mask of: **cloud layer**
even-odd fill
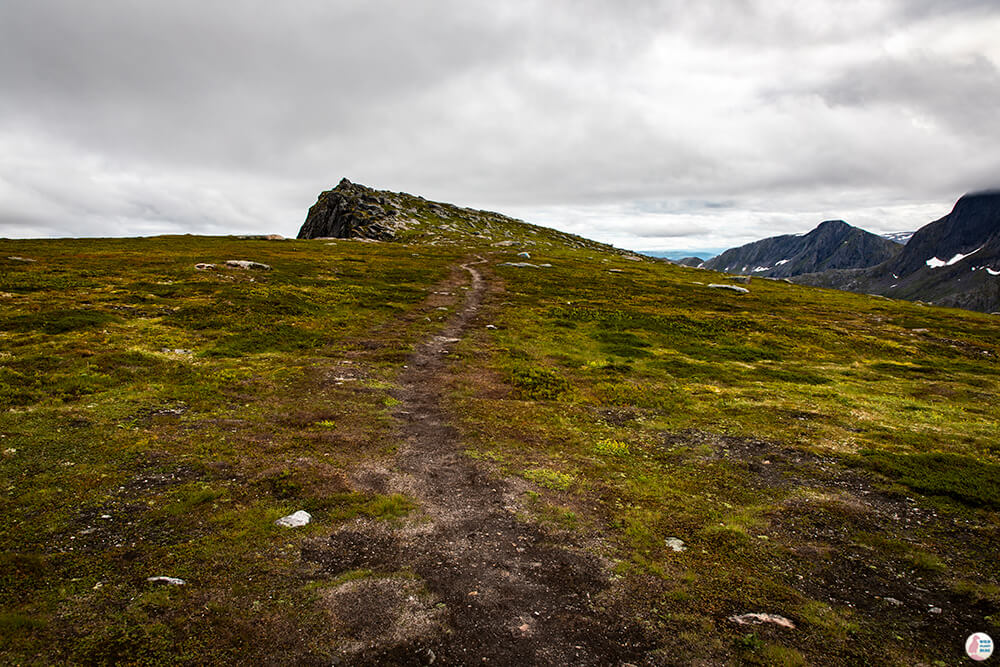
[[[370,1],[366,2],[170,2],[35,0],[0,7],[0,237],[272,232],[293,235],[317,193],[346,176],[361,183],[509,213],[632,248],[720,248],[779,233],[806,231],[825,218],[841,218],[876,231],[912,229],[942,215],[963,191],[1000,184],[1000,131],[993,117],[1000,104],[1000,13],[995,2],[850,1],[841,3],[746,0],[723,2],[516,0],[507,3]]]

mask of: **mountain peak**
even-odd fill
[[[834,220],[827,220],[820,223],[813,231],[824,230],[838,230],[851,227],[851,225],[840,219]]]
[[[831,269],[865,268],[878,264],[894,256],[900,249],[899,245],[853,226],[842,220],[826,220],[805,235],[789,235],[774,237],[729,250],[705,263],[706,268],[740,274],[747,274],[781,278]]]

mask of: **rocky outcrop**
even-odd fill
[[[380,240],[392,240],[400,226],[405,225],[398,202],[392,200],[391,193],[381,192],[353,183],[344,177],[335,188],[321,193],[316,202],[309,210],[307,217],[296,238],[301,239],[325,238],[366,238]]]
[[[354,183],[345,178],[335,188],[322,192],[309,212],[298,234],[297,239],[337,238],[376,241],[417,242],[432,245],[450,245],[512,247],[564,246],[612,253],[634,261],[643,261],[641,256],[572,234],[530,224],[498,213],[431,201],[408,193],[378,190]]]
[[[835,269],[863,268],[877,265],[897,255],[903,247],[889,240],[850,225],[840,219],[823,222],[806,235],[785,235],[773,237],[728,250],[720,255],[705,262],[703,268],[731,273],[781,278]]]

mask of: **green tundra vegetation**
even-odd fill
[[[334,655],[321,590],[344,581],[314,576],[300,558],[301,545],[361,516],[397,524],[423,520],[416,498],[359,490],[352,471],[394,454],[393,390],[415,344],[434,335],[459,304],[468,279],[458,266],[478,257],[487,289],[484,303],[450,357],[446,406],[469,458],[519,491],[520,515],[557,535],[570,533],[608,560],[617,602],[669,660],[770,664],[961,664],[963,638],[977,630],[1000,636],[1000,406],[1000,317],[758,279],[743,294],[709,287],[726,276],[633,256],[545,229],[513,224],[487,233],[413,233],[398,242],[284,241],[184,236],[135,239],[0,240],[0,663],[147,664],[300,661]],[[749,612],[780,613],[797,627],[739,626],[728,617]],[[314,522],[293,531],[274,526],[274,520],[303,508]],[[264,262],[271,271],[225,268],[228,258]],[[162,586],[146,579],[178,576],[187,586]],[[505,266],[522,260],[549,268]]]

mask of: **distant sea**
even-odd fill
[[[699,257],[704,260],[714,257],[724,252],[727,248],[716,248],[712,249],[690,250],[638,250],[634,252],[648,256],[676,260],[688,257]]]

